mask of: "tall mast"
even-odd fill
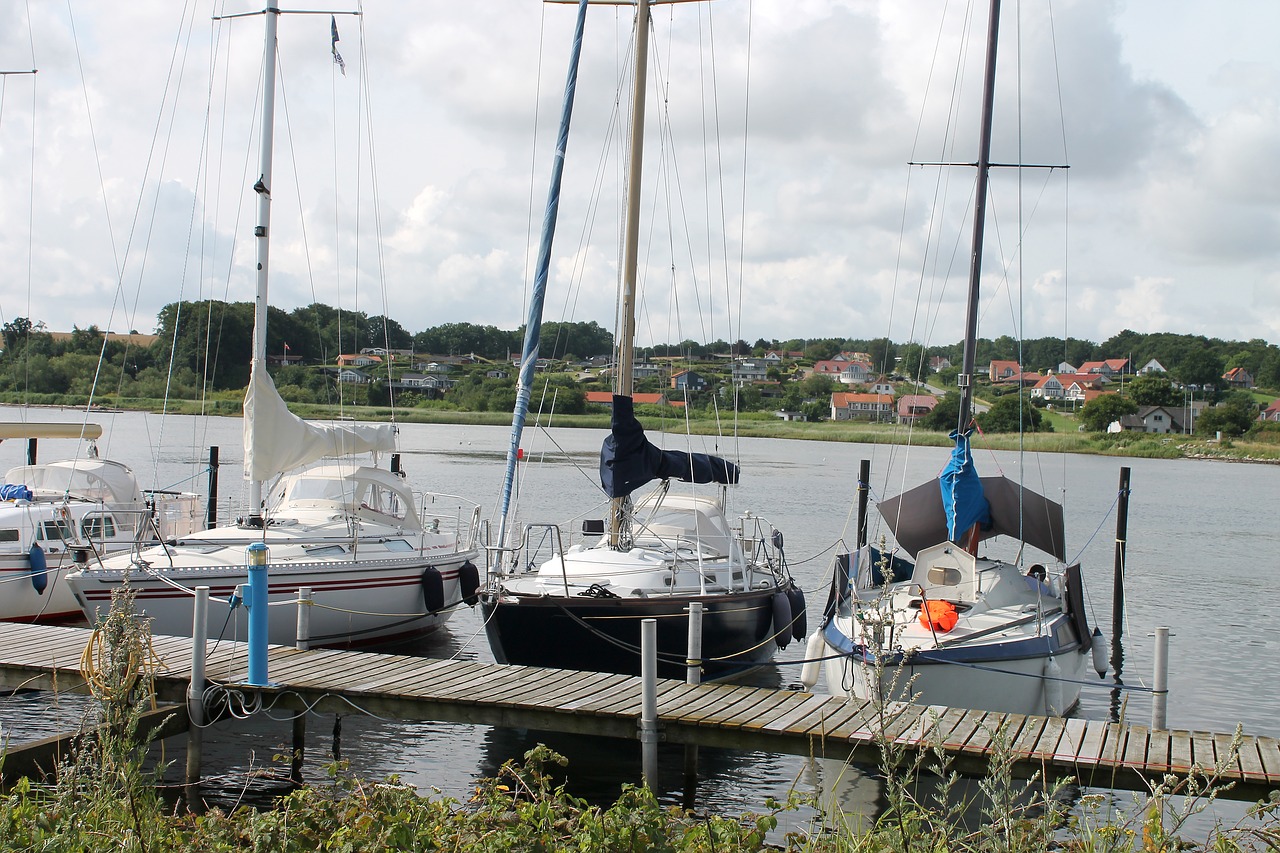
[[[512,434],[507,456],[499,524],[499,548],[505,546],[507,535],[507,523],[521,436],[527,415],[540,344],[540,334],[552,244],[557,218],[562,176],[574,101],[588,0],[580,0],[570,61],[566,82],[547,204],[545,211],[525,332],[512,426]]]
[[[622,396],[633,396],[634,341],[640,204],[645,107],[649,18],[649,0],[637,0],[635,26],[635,62],[626,213],[622,278],[622,299],[616,369],[617,374],[616,393]],[[611,499],[610,524],[610,544],[618,546],[627,497]]]
[[[267,7],[264,13],[266,22],[264,48],[262,115],[259,179],[254,186],[257,196],[257,222],[255,226],[257,279],[251,372],[251,379],[258,370],[265,370],[268,299],[268,266],[270,210],[270,188],[272,184],[272,165],[277,36],[277,27],[280,11],[279,7]],[[250,515],[260,517],[262,510],[262,482],[254,478],[249,485]],[[245,430],[256,447],[256,428],[251,409]]]
[[[973,406],[973,377],[975,366],[981,259],[983,248],[988,181],[1000,4],[1000,0],[991,0],[990,7],[980,132],[977,182],[975,194],[974,217],[965,334],[962,367],[957,380],[961,396],[957,425],[957,430],[962,436],[968,428]]]

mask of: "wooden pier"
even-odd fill
[[[1236,783],[1220,797],[1257,800],[1280,787],[1280,740],[1245,734],[1233,756],[1231,734],[1175,730],[1151,730],[1144,726],[899,704],[880,716],[871,704],[795,691],[722,684],[687,685],[675,680],[659,680],[658,705],[662,738],[670,742],[817,756],[875,764],[879,761],[881,736],[910,750],[940,746],[960,773],[984,774],[998,731],[1015,754],[1014,772],[1024,776],[1037,771],[1052,780],[1070,776],[1090,787],[1146,789],[1169,773],[1210,772],[1221,762],[1226,768],[1217,781]],[[359,710],[390,717],[546,730],[635,739],[642,703],[639,677],[382,654],[270,646],[268,656],[270,687],[236,687],[270,696],[276,706],[342,714]],[[0,686],[85,692],[80,660],[91,633],[88,629],[0,624]],[[192,639],[156,636],[153,643],[160,665],[156,680],[158,700],[185,703],[191,671]],[[247,646],[223,641],[208,656],[205,675],[213,682],[238,686],[247,671]]]

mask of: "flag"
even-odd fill
[[[336,24],[336,17],[331,14],[331,48],[334,61],[339,67],[344,77],[345,75],[345,62],[342,57],[337,48],[337,44],[339,40],[338,30]]]
[[[290,348],[288,344],[284,342],[283,347],[286,352],[290,350]]]

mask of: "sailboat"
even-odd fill
[[[716,455],[661,449],[648,440],[633,408],[633,362],[645,82],[649,21],[649,0],[636,2],[633,107],[620,301],[623,306],[616,346],[611,428],[600,451],[600,485],[609,502],[608,518],[585,520],[579,537],[555,523],[531,523],[514,530],[508,509],[538,346],[538,329],[558,193],[587,2],[581,0],[551,189],[521,367],[499,527],[501,538],[492,548],[481,606],[493,654],[499,662],[625,673],[638,673],[641,619],[656,618],[659,674],[683,678],[690,663],[710,677],[723,677],[770,660],[779,646],[804,635],[804,599],[786,569],[781,534],[755,514],[731,522],[726,512],[727,491],[741,476],[737,465]],[[694,603],[702,607],[701,656],[689,661],[689,612]],[[657,485],[640,497],[635,493],[655,480]],[[672,481],[692,484],[683,490]]]
[[[79,603],[92,621],[106,613],[113,589],[127,583],[136,595],[136,606],[157,634],[191,635],[194,588],[207,585],[211,601],[229,605],[227,612],[209,616],[211,638],[244,639],[248,620],[238,617],[239,587],[247,581],[247,548],[260,543],[267,547],[270,604],[297,602],[301,589],[311,592],[308,642],[332,647],[383,644],[424,634],[442,625],[463,601],[474,602],[479,583],[477,540],[480,507],[458,498],[415,492],[400,467],[394,424],[311,423],[290,413],[266,370],[268,264],[278,7],[260,13],[266,20],[260,174],[253,188],[257,198],[256,246],[257,292],[250,381],[244,400],[244,460],[251,512],[232,526],[206,530],[109,560],[94,562],[67,577]],[[294,607],[271,606],[269,622],[269,642],[293,643],[297,637],[298,615]],[[390,453],[390,469],[377,467],[378,457]]]
[[[118,462],[99,457],[96,442],[103,432],[99,424],[14,422],[0,424],[0,439],[27,439],[29,464],[8,469],[0,490],[0,621],[57,622],[83,619],[83,614],[64,576],[93,557],[104,557],[134,548],[138,541],[153,543],[185,535],[199,528],[202,498],[194,493],[141,489],[131,468]],[[45,439],[71,439],[88,442],[85,457],[37,463],[33,443]]]
[[[1028,547],[1039,549],[1061,565],[1065,560],[1062,506],[1002,476],[978,476],[970,444],[981,261],[986,210],[1000,0],[992,0],[989,19],[963,360],[959,377],[960,407],[949,460],[938,477],[877,506],[901,551],[915,558],[904,566],[864,545],[843,568],[834,572],[832,591],[819,633],[811,640],[806,657],[813,662],[822,659],[827,690],[860,699],[909,700],[924,704],[1052,716],[1068,714],[1076,705],[1089,660],[1102,676],[1106,658],[1100,631],[1088,627],[1079,564],[1052,571],[1037,563],[1025,569],[1021,562]],[[1009,560],[979,552],[987,539],[1003,534],[1018,543],[1016,558]],[[811,687],[818,680],[816,664],[801,679]],[[889,578],[887,583],[872,582],[877,575]]]
[[[608,519],[587,519],[576,542],[572,531],[551,523],[526,524],[516,532],[507,514],[537,354],[542,301],[587,2],[581,0],[551,190],[522,357],[497,543],[490,550],[488,577],[481,604],[492,652],[499,662],[627,673],[639,672],[640,622],[656,618],[659,673],[683,677],[689,664],[690,605],[702,606],[701,656],[691,662],[710,678],[726,676],[770,660],[779,646],[804,636],[804,598],[787,571],[782,535],[760,516],[749,515],[732,522],[726,514],[727,491],[741,476],[737,465],[716,455],[661,449],[648,440],[634,412],[634,340],[645,85],[649,20],[649,1],[636,2],[633,108],[620,301],[623,307],[616,347],[611,427],[600,452],[600,487],[609,500]],[[684,492],[673,487],[673,480],[711,488]],[[641,497],[632,496],[654,480],[659,484]]]

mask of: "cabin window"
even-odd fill
[[[113,518],[109,516],[89,516],[84,519],[82,526],[82,532],[86,538],[100,540],[114,538],[117,532]]]
[[[38,533],[37,538],[41,540],[61,542],[72,539],[72,532],[67,522],[58,520],[48,520],[41,523]]]
[[[16,529],[0,529],[0,542],[16,542],[20,541],[20,532]]]

